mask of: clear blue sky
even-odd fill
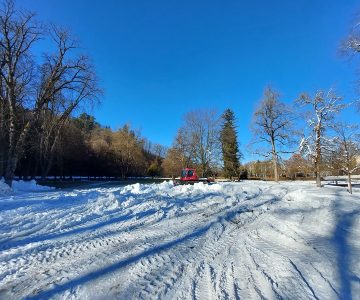
[[[151,141],[170,146],[186,112],[201,108],[214,108],[222,111],[228,107],[233,109],[238,119],[240,144],[246,145],[250,138],[249,125],[254,108],[261,96],[265,85],[271,84],[280,91],[283,100],[290,103],[303,91],[313,92],[317,89],[334,87],[340,94],[351,100],[356,96],[354,90],[356,76],[355,67],[337,54],[340,41],[345,37],[360,6],[359,1],[351,0],[342,1],[308,0],[242,1],[238,0],[218,1],[131,0],[127,1],[61,0],[18,0],[18,6],[36,11],[39,19],[68,27],[78,37],[88,54],[92,57],[105,92],[103,103],[92,112],[100,123],[116,129],[125,123],[129,123]],[[347,111],[346,117],[355,120],[359,116]],[[247,154],[245,160],[252,158]]]

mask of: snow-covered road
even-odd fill
[[[7,299],[192,299],[258,299],[262,298],[307,299],[360,299],[360,194],[357,189],[351,197],[344,188],[330,187],[318,189],[311,183],[272,183],[258,182],[226,183],[209,185],[175,186],[168,182],[160,184],[144,185],[137,184],[124,187],[82,189],[70,191],[52,191],[37,193],[26,193],[0,197],[0,299]]]

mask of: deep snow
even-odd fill
[[[250,182],[204,185],[200,183],[193,186],[175,186],[170,182],[148,185],[136,184],[124,187],[77,189],[70,191],[48,191],[32,193],[4,192],[0,198],[0,299],[110,299],[257,299],[261,298],[315,299],[360,298],[360,193],[356,188],[354,195],[349,195],[344,188],[334,187],[316,188],[313,183],[286,183]]]

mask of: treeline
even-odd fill
[[[242,155],[238,145],[239,145],[235,114],[231,109],[227,109],[221,116],[214,110],[205,110],[189,111],[184,117],[183,124],[179,129],[175,138],[172,146],[168,151],[162,165],[162,169],[165,176],[177,176],[182,167],[192,167],[197,168],[198,172],[201,176],[224,176],[230,178],[241,178],[245,177],[245,169],[241,166],[240,161]]]
[[[66,177],[78,176],[97,177],[115,177],[122,178],[132,176],[159,176],[161,173],[161,158],[166,150],[161,146],[157,144],[152,144],[135,131],[126,125],[119,129],[114,131],[97,123],[94,117],[84,113],[76,118],[69,118],[65,125],[61,129],[53,154],[53,159],[42,158],[42,150],[40,146],[41,135],[36,133],[35,129],[25,147],[25,154],[19,163],[15,174],[26,179],[38,176],[47,177],[45,176]]]
[[[10,186],[15,175],[26,178],[38,176],[82,176],[95,177],[164,176],[169,177],[178,176],[183,167],[195,167],[201,176],[220,176],[239,179],[248,177],[275,179],[305,177],[315,177],[320,187],[323,174],[345,174],[351,183],[351,175],[359,171],[359,133],[357,124],[348,124],[337,120],[341,111],[354,103],[345,101],[332,90],[320,90],[313,94],[302,93],[292,106],[282,101],[279,92],[270,86],[265,88],[263,96],[253,115],[251,130],[254,138],[250,144],[251,152],[264,159],[241,165],[242,154],[239,145],[235,114],[230,108],[221,113],[206,109],[187,112],[169,150],[158,144],[153,145],[137,131],[126,125],[115,131],[96,122],[94,117],[84,113],[75,118],[73,112],[85,109],[101,100],[102,92],[90,59],[80,51],[79,47],[69,32],[55,26],[45,26],[37,21],[33,13],[16,10],[13,1],[7,0],[0,10],[0,174]],[[350,53],[359,53],[360,35],[353,31],[344,42],[343,49]],[[32,51],[40,39],[45,39],[52,44],[52,52],[43,53],[41,57],[35,56]]]
[[[325,91],[320,90],[313,94],[302,93],[291,106],[281,101],[279,93],[270,87],[266,87],[263,97],[255,112],[252,125],[253,139],[251,144],[256,154],[265,157],[265,162],[258,161],[247,165],[251,174],[265,178],[270,172],[270,178],[277,181],[281,178],[310,177],[316,177],[317,186],[321,186],[322,175],[348,175],[349,189],[351,193],[351,175],[360,170],[360,135],[358,123],[350,123],[341,121],[338,116],[344,109],[354,107],[354,103],[346,101],[332,90]],[[283,159],[290,154],[293,155],[287,160]]]

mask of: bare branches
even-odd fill
[[[293,142],[294,133],[293,126],[294,116],[290,108],[283,103],[279,101],[279,93],[275,91],[270,87],[267,87],[264,92],[264,97],[254,114],[252,129],[254,136],[253,144],[260,144],[264,148],[255,150],[255,153],[262,155],[266,157],[272,156],[274,168],[275,179],[277,182],[279,178],[278,169],[279,153],[292,152],[287,149]]]
[[[179,149],[184,156],[185,164],[190,164],[191,162],[199,165],[202,168],[203,176],[210,172],[212,166],[217,160],[219,156],[220,146],[220,120],[215,111],[207,110],[198,110],[186,114],[184,118],[184,125],[179,129],[175,144],[175,148]]]
[[[15,10],[13,1],[6,1],[3,8],[0,11],[0,56],[1,60],[0,77],[4,90],[3,96],[5,109],[8,115],[2,117],[5,126],[1,126],[8,129],[7,135],[7,151],[5,177],[7,183],[11,184],[12,178],[17,164],[18,158],[21,153],[26,136],[30,126],[28,124],[21,126],[21,121],[18,111],[25,109],[25,100],[31,93],[34,74],[33,62],[30,50],[32,46],[41,36],[41,31],[34,20],[34,14]]]
[[[351,175],[359,169],[360,169],[360,162],[358,159],[360,155],[359,129],[358,125],[350,125],[346,123],[338,123],[335,128],[337,135],[336,143],[337,149],[337,154],[335,158],[337,164],[341,169],[348,177],[348,192],[352,193]]]
[[[58,28],[53,27],[52,36],[56,43],[57,47],[57,53],[45,56],[45,61],[41,68],[41,84],[39,88],[37,100],[37,107],[40,107],[52,99],[57,95],[61,94],[64,101],[64,107],[71,107],[75,108],[85,99],[90,103],[98,100],[98,96],[102,94],[102,90],[98,87],[98,83],[94,69],[90,62],[89,58],[83,55],[74,55],[75,50],[77,50],[76,42],[70,37],[69,33]]]
[[[51,164],[52,160],[48,156],[52,157],[53,153],[48,154],[46,151],[53,152],[62,128],[65,124],[74,110],[78,108],[81,104],[91,105],[98,100],[101,91],[98,86],[96,75],[88,57],[76,54],[77,44],[68,32],[52,25],[51,30],[51,36],[55,43],[57,48],[55,53],[45,56],[45,61],[40,69],[41,75],[40,84],[38,88],[36,104],[34,111],[34,119],[40,117],[43,110],[50,112],[48,120],[42,120],[42,122],[50,122],[53,126],[40,127],[43,132],[39,132],[42,136],[41,142],[46,145],[50,143],[51,147],[43,147],[45,151],[41,160],[45,163]],[[48,171],[49,166],[45,167]]]
[[[11,98],[14,106],[14,97],[17,97],[19,101],[24,98],[24,94],[29,93],[33,77],[33,61],[29,51],[32,46],[41,36],[41,31],[34,19],[34,15],[35,14],[15,11],[12,4],[12,1],[8,1],[9,5],[8,9],[3,9],[0,13],[1,38],[0,39],[0,52],[2,57],[2,61],[0,75],[6,84],[8,93],[9,102]]]
[[[331,126],[331,121],[334,120],[335,114],[336,114],[346,107],[346,105],[342,103],[342,97],[336,95],[336,94],[331,88],[329,91],[325,92],[321,90],[316,92],[314,96],[312,97],[307,94],[302,94],[296,102],[302,106],[308,105],[312,107],[312,111],[314,112],[314,116],[307,120],[307,121],[311,127],[315,124],[318,124],[324,128],[330,126]]]
[[[11,182],[18,160],[21,156],[24,149],[24,144],[30,130],[38,123],[45,122],[37,128],[41,137],[39,146],[48,151],[53,152],[62,128],[74,110],[82,104],[91,105],[97,101],[102,92],[98,85],[98,81],[93,67],[88,57],[77,52],[78,44],[71,36],[69,32],[52,25],[46,32],[41,25],[36,22],[34,13],[17,10],[12,0],[8,0],[0,10],[0,76],[2,105],[1,128],[7,128],[8,132],[6,135],[8,147],[6,172],[5,176],[7,183]],[[44,62],[38,69],[31,51],[31,48],[40,38],[48,34],[56,47],[56,52],[44,55]],[[46,153],[46,160],[51,162]]]
[[[310,106],[311,112],[309,119],[307,121],[310,131],[309,135],[301,140],[300,147],[300,151],[311,159],[314,163],[316,176],[317,186],[321,186],[320,166],[324,154],[333,152],[335,138],[330,138],[325,135],[325,132],[333,127],[335,117],[345,106],[342,102],[342,98],[336,95],[331,88],[328,92],[320,91],[316,92],[314,96],[312,97],[306,94],[302,94],[296,102],[303,106]]]
[[[350,31],[347,37],[342,41],[340,46],[339,49],[340,54],[351,59],[354,57],[359,55],[360,51],[360,14],[357,14],[354,24],[350,30]],[[355,101],[358,111],[360,111],[360,100]],[[359,81],[357,81],[357,84],[359,84]]]
[[[352,55],[360,52],[360,24],[357,20],[353,26],[350,31],[348,35],[342,42],[340,47],[340,51],[344,54],[348,55]],[[360,16],[358,14],[357,18],[358,20]]]

